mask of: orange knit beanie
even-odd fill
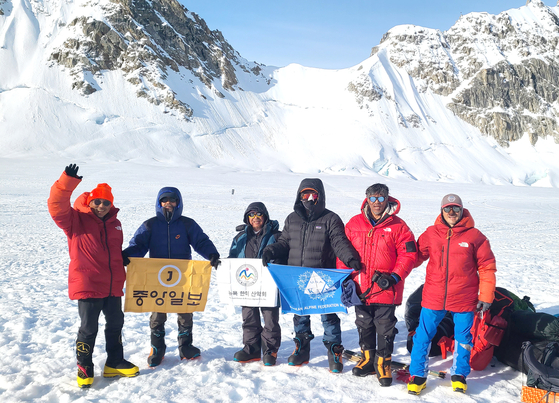
[[[87,204],[89,204],[92,200],[97,199],[104,199],[109,201],[113,203],[114,198],[111,191],[111,187],[109,185],[105,183],[100,183],[102,184],[98,184],[96,188],[91,191],[87,199]]]

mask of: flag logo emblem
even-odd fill
[[[306,294],[312,299],[317,299],[323,301],[334,296],[336,288],[334,287],[334,283],[328,275],[324,273],[319,274],[318,272],[314,271],[313,272],[307,271],[300,275],[297,283],[300,290]]]
[[[239,267],[236,272],[236,278],[238,283],[244,286],[251,286],[255,284],[258,280],[258,272],[255,267],[248,264],[246,264]]]

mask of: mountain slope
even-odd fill
[[[145,163],[165,163],[204,167],[218,165],[245,170],[289,170],[301,172],[340,172],[437,181],[550,186],[559,186],[556,81],[557,8],[546,7],[539,0],[493,17],[483,12],[465,15],[447,32],[408,26],[394,27],[373,50],[371,57],[354,67],[342,70],[322,70],[293,65],[277,69],[244,60],[225,40],[219,31],[211,31],[202,19],[173,0],[74,0],[13,0],[0,4],[0,105],[0,157],[47,158],[54,154],[72,159],[133,160]],[[524,51],[518,47],[521,39],[527,42]],[[525,77],[537,77],[529,86]]]

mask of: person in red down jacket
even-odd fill
[[[428,259],[425,282],[422,295],[422,308],[420,316],[420,323],[413,338],[410,371],[411,378],[408,384],[408,393],[418,395],[426,387],[429,347],[438,325],[448,311],[453,315],[455,340],[451,382],[454,391],[465,393],[467,388],[466,378],[470,372],[470,352],[473,345],[471,330],[473,324],[475,311],[486,312],[494,300],[496,263],[488,239],[476,228],[472,217],[468,210],[464,208],[461,198],[455,194],[448,194],[441,201],[441,213],[437,218],[434,225],[429,227],[418,239],[418,259],[416,267]]]
[[[107,358],[103,373],[104,377],[126,376],[127,377],[139,375],[138,367],[124,359],[121,335],[124,319],[121,302],[126,275],[121,254],[123,239],[121,223],[117,218],[118,209],[114,207],[111,187],[105,183],[100,184],[90,192],[83,193],[76,199],[72,208],[70,202],[71,194],[81,181],[82,177],[77,175],[79,167],[74,164],[70,164],[51,188],[48,204],[49,212],[55,222],[65,233],[68,239],[70,262],[68,277],[68,288],[70,300],[78,300],[78,309],[81,322],[76,342],[76,350],[78,370],[77,382],[80,387],[87,388],[93,383],[94,371],[92,355],[98,330],[98,321],[101,311],[106,317],[105,331]]]
[[[391,357],[393,350],[397,319],[395,315],[396,306],[402,304],[404,281],[413,268],[416,260],[417,250],[414,235],[404,221],[396,215],[400,210],[400,202],[389,195],[389,190],[386,185],[378,183],[367,188],[366,197],[361,206],[361,213],[351,218],[345,227],[346,235],[361,257],[361,270],[353,272],[351,276],[356,284],[356,290],[364,305],[355,305],[356,323],[359,334],[359,342],[362,352],[362,358],[352,371],[353,375],[364,376],[376,373],[381,386],[390,386],[392,382]],[[338,260],[337,268],[348,268]]]

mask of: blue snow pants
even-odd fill
[[[321,318],[324,330],[323,341],[326,342],[331,342],[335,344],[342,344],[341,333],[340,318],[334,313],[330,314],[322,314]],[[303,333],[312,334],[310,315],[294,315],[293,320],[295,333]]]
[[[428,354],[430,350],[431,342],[437,331],[437,327],[446,314],[447,310],[431,310],[426,308],[422,308],[420,316],[420,323],[413,338],[413,346],[411,354],[410,375],[412,376],[427,377],[429,360]],[[471,330],[474,319],[474,312],[463,312],[461,313],[451,312],[454,322],[455,342],[453,358],[453,364],[451,368],[451,375],[460,375],[467,377],[471,370],[469,362],[470,360],[471,349],[473,345]]]

